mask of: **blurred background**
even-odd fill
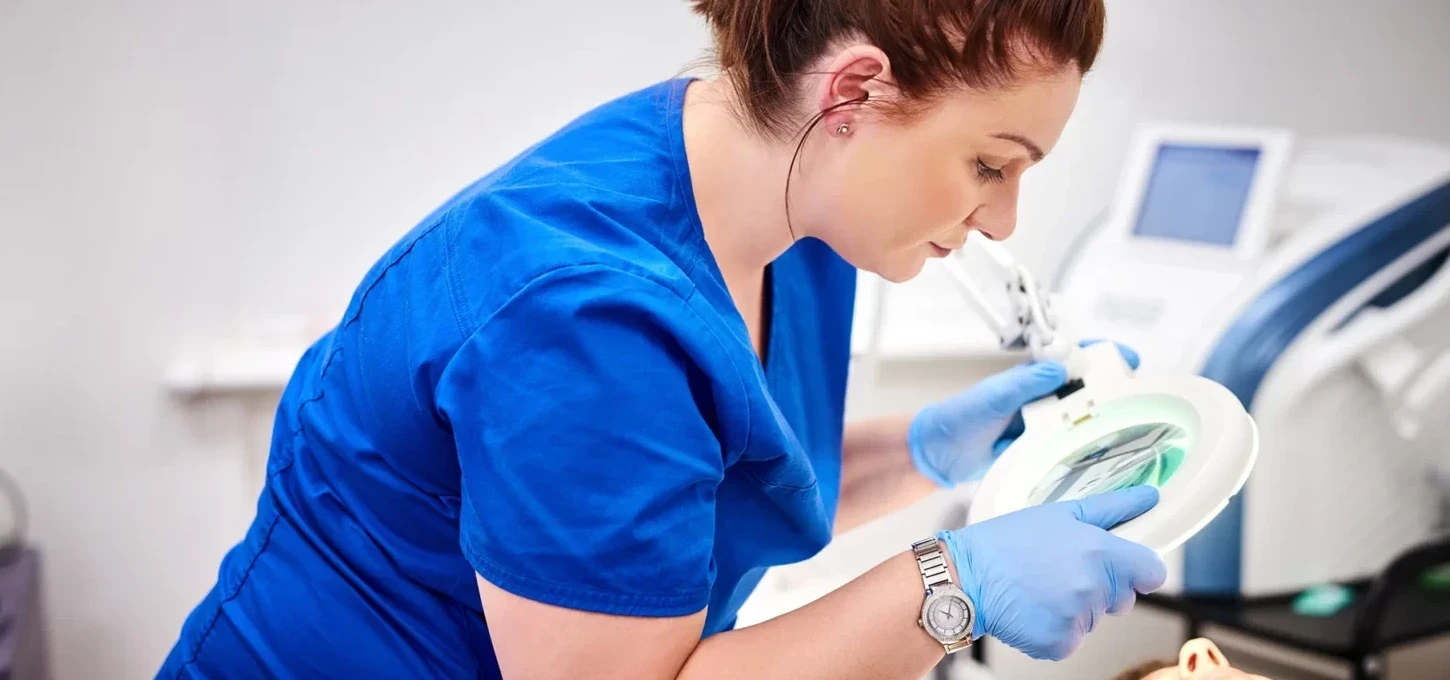
[[[361,275],[393,241],[452,193],[586,109],[634,88],[680,74],[705,55],[708,33],[684,2],[225,0],[0,0],[0,385],[0,467],[24,499],[0,529],[16,528],[0,582],[0,659],[17,678],[150,678],[252,515],[277,394],[302,348],[337,319]],[[1442,0],[1111,0],[1105,49],[1058,149],[1026,178],[1013,254],[1046,279],[1089,252],[1093,230],[1109,224],[1138,131],[1147,123],[1272,128],[1293,134],[1295,152],[1272,223],[1277,232],[1253,267],[1208,280],[1209,297],[1168,299],[1167,306],[1204,310],[1205,317],[1140,326],[1144,345],[1163,348],[1161,365],[1208,365],[1216,338],[1281,279],[1334,243],[1295,237],[1296,224],[1332,224],[1343,237],[1409,206],[1421,210],[1387,226],[1386,252],[1288,332],[1250,388],[1264,435],[1263,476],[1250,483],[1249,498],[1280,498],[1241,511],[1242,568],[1233,610],[1198,607],[1190,592],[1106,623],[1072,659],[1056,664],[1033,662],[997,644],[983,647],[990,677],[963,658],[938,669],[943,677],[1103,679],[1146,657],[1172,657],[1194,621],[1233,657],[1257,658],[1281,678],[1350,677],[1366,667],[1389,678],[1445,677],[1450,614],[1432,586],[1434,555],[1415,566],[1408,603],[1388,606],[1393,623],[1357,638],[1358,604],[1309,616],[1270,596],[1266,615],[1247,609],[1257,598],[1342,581],[1357,604],[1394,560],[1440,535],[1432,469],[1450,456],[1446,381],[1408,384],[1414,377],[1450,373],[1442,299],[1414,294],[1436,282],[1446,224],[1436,187],[1450,183],[1450,4]],[[862,285],[861,328],[882,333],[858,342],[871,370],[853,374],[852,414],[905,411],[950,393],[1010,363],[939,276],[900,286]],[[923,530],[960,520],[968,488],[849,534],[814,560],[773,573],[741,616],[758,621],[803,603],[902,548]],[[1362,330],[1354,348],[1314,346],[1327,315],[1354,316],[1343,299],[1377,298],[1408,271],[1420,276],[1378,309],[1392,328]],[[1275,553],[1299,535],[1324,543],[1322,563],[1345,568],[1287,573],[1317,549]],[[1361,482],[1414,507],[1356,503]],[[1193,327],[1203,351],[1172,355]],[[1306,473],[1343,468],[1355,484]],[[1383,484],[1364,477],[1392,467]],[[1345,528],[1373,514],[1369,529]]]

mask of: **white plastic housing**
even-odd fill
[[[1186,431],[1187,452],[1181,465],[1160,488],[1160,503],[1143,515],[1113,529],[1112,533],[1164,554],[1176,549],[1210,522],[1242,488],[1257,458],[1258,432],[1253,420],[1230,391],[1209,379],[1190,375],[1157,375],[1135,376],[1112,343],[1098,343],[1082,350],[1087,366],[1083,387],[1062,399],[1052,395],[1023,409],[1025,433],[1008,448],[988,472],[969,511],[969,523],[975,523],[1028,507],[1030,493],[1059,462],[1075,451],[1104,436],[1133,425],[1167,422]]]

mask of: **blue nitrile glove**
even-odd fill
[[[1054,360],[1022,364],[987,378],[968,389],[940,402],[929,405],[915,415],[908,428],[908,446],[916,469],[942,487],[951,487],[963,482],[980,479],[992,462],[1023,432],[1022,407],[1052,393],[1065,384],[1067,377],[1066,367]],[[1139,356],[1131,349],[1118,344],[1120,352],[1131,367],[1137,369]],[[1086,346],[1099,341],[1087,340],[1079,344]]]
[[[1137,594],[1155,591],[1166,582],[1166,566],[1156,553],[1141,545],[1110,534],[1107,529],[1144,513],[1158,502],[1158,491],[1152,487],[1141,486],[1070,501],[1034,506],[953,531],[942,531],[937,536],[947,545],[958,574],[961,587],[977,608],[973,636],[989,635],[1035,659],[1061,660],[1071,654],[1105,614],[1124,614],[1133,607]]]

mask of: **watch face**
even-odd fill
[[[939,593],[928,599],[924,607],[923,621],[936,638],[944,642],[961,640],[969,634],[972,623],[972,614],[965,599],[958,593]]]

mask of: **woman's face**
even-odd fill
[[[806,206],[792,201],[792,214],[804,214],[812,223],[812,232],[855,266],[899,283],[917,276],[928,258],[941,257],[963,245],[973,229],[997,241],[1009,237],[1015,228],[1019,184],[1023,174],[1055,146],[1077,100],[1082,77],[1071,67],[1053,74],[1038,75],[1010,89],[996,92],[961,91],[944,96],[907,121],[887,118],[867,107],[850,113],[828,116],[823,122],[829,142],[824,148],[813,148],[800,160],[802,177],[812,181]],[[846,134],[838,134],[842,121],[850,127]]]

